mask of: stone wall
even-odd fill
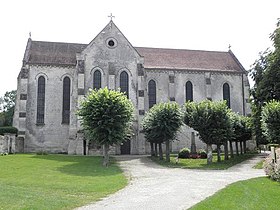
[[[16,138],[15,134],[4,134],[4,136],[0,135],[0,153],[15,153],[17,152],[16,143]]]

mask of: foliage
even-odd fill
[[[0,97],[0,126],[11,126],[12,124],[14,111],[16,96],[16,90],[12,90],[14,91],[6,92],[4,95],[4,97]]]
[[[160,103],[153,106],[147,113],[144,118],[142,122],[143,127],[143,131],[146,139],[148,142],[161,143],[162,143],[168,140],[174,140],[176,137],[176,133],[179,129],[182,124],[182,114],[180,110],[180,108],[178,104],[173,102],[169,102],[167,103]]]
[[[206,159],[207,158],[207,154],[205,150],[203,149],[199,149],[198,154],[199,155],[201,159]]]
[[[253,67],[250,72],[251,76],[255,83],[251,91],[253,97],[252,104],[253,104],[252,115],[254,119],[254,126],[253,130],[258,144],[262,144],[267,143],[265,138],[260,131],[261,126],[260,119],[262,107],[264,106],[265,102],[268,102],[274,99],[276,100],[280,100],[280,49],[280,19],[279,19],[275,30],[270,37],[273,43],[274,49],[270,50],[266,50],[265,52],[261,54],[259,59],[254,63]]]
[[[263,134],[262,129],[261,116],[262,106],[252,103],[251,105],[252,113],[252,132],[256,139],[257,145],[261,145],[262,144],[264,145],[269,143],[267,139]]]
[[[225,101],[221,102],[214,102],[206,100],[199,103],[191,102],[187,102],[185,105],[185,113],[184,120],[185,124],[193,128],[198,131],[201,139],[204,143],[208,144],[212,144],[221,145],[224,141],[228,140],[229,137],[232,133],[232,126],[229,114],[230,111],[226,105]]]
[[[200,137],[202,141],[208,145],[208,149],[211,149],[211,145],[215,143],[218,147],[226,141],[232,138],[233,133],[232,130],[232,124],[230,116],[230,110],[227,106],[225,101],[215,102],[210,101],[206,100],[199,103],[191,102],[187,102],[185,105],[185,111],[184,120],[185,124],[191,127],[199,132]],[[208,155],[208,163],[212,163],[212,158],[211,151],[208,150],[209,154]]]
[[[0,127],[0,135],[4,135],[6,133],[17,134],[18,130],[17,128],[13,127],[9,126],[11,127]]]
[[[209,170],[207,169],[218,170],[224,170],[251,158],[255,156],[255,154],[246,153],[246,154],[238,156],[234,156],[236,157],[228,160],[225,160],[224,155],[223,153],[221,156],[222,161],[220,162],[216,161],[218,160],[217,153],[213,153],[213,160],[212,164],[207,164],[207,160],[202,158],[198,159],[194,159],[188,158],[184,159],[180,157],[178,162],[178,158],[177,154],[171,154],[171,161],[169,162],[163,161],[156,157],[151,157],[152,160],[157,163],[163,166],[168,167],[176,168],[189,169],[202,169]]]
[[[190,156],[190,149],[186,148],[182,148],[179,152],[178,154],[178,158],[189,158]]]
[[[134,110],[132,102],[125,96],[125,94],[119,91],[109,90],[106,86],[106,88],[97,90],[93,90],[88,93],[85,99],[81,102],[81,106],[78,111],[78,114],[81,118],[83,127],[86,132],[88,138],[93,141],[100,145],[104,145],[104,151],[106,158],[104,158],[104,165],[107,165],[109,156],[108,155],[109,145],[118,144],[124,141],[128,138],[131,133],[131,129],[133,117],[133,110]]]
[[[112,162],[111,167],[105,168],[99,164],[103,157],[83,156],[57,155],[44,155],[18,154],[0,157],[0,168],[5,170],[0,170],[0,201],[1,205],[0,209],[50,209],[54,210],[67,209],[73,209],[99,200],[121,189],[127,185],[127,180],[121,170],[115,162]]]
[[[265,160],[263,164],[263,167],[265,171],[266,175],[272,179],[273,180],[280,182],[280,149],[277,149],[276,152],[276,163],[273,162],[272,155],[274,154],[270,154]]]
[[[243,116],[233,112],[231,112],[231,117],[233,128],[234,133],[233,136],[233,140],[236,141],[240,142],[245,141],[251,139],[252,135],[252,122],[250,117]]]
[[[262,129],[264,134],[267,138],[270,143],[276,143],[280,144],[280,137],[279,139],[280,133],[280,102],[273,100],[273,101],[266,103],[262,110]]]
[[[259,178],[255,178],[243,181],[239,181],[235,183],[229,185],[225,188],[221,190],[192,207],[191,210],[212,210],[239,209],[249,209],[260,210],[269,209],[274,210],[279,209],[279,183],[272,181],[265,177],[261,177]]]
[[[176,102],[169,102],[167,103],[160,103],[153,106],[147,113],[144,118],[142,122],[143,130],[145,137],[148,142],[157,143],[161,144],[162,143],[166,143],[166,161],[170,162],[169,153],[169,142],[175,139],[177,132],[183,123],[182,120],[182,115],[181,110],[179,106]]]

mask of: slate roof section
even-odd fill
[[[149,69],[183,70],[199,70],[212,71],[235,72],[244,72],[244,69],[231,51],[227,52],[209,51],[194,50],[174,49],[155,48],[135,47],[139,54],[144,57],[144,68]],[[65,43],[55,42],[32,41],[31,39],[30,47],[26,53],[25,62],[30,64],[47,65],[76,65],[76,53],[80,52],[87,47],[87,44]]]
[[[51,65],[76,65],[76,53],[79,53],[88,45],[84,44],[69,43],[51,42],[35,41],[31,41],[31,45],[29,50],[28,57],[26,62],[30,64]]]

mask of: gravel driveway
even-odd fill
[[[254,169],[251,167],[263,158],[259,156],[232,167],[227,170],[201,170],[170,168],[165,168],[154,163],[146,156],[115,156],[120,162],[120,166],[121,166],[130,180],[130,182],[128,186],[114,194],[96,203],[79,208],[79,210],[87,210],[91,209],[98,210],[150,210],[165,210],[186,209],[203,200],[207,197],[212,195],[229,184],[240,180],[244,180],[265,175],[263,169]]]

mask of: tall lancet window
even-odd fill
[[[63,97],[62,114],[62,123],[65,124],[69,124],[70,120],[70,91],[71,81],[69,77],[65,77],[63,80]]]
[[[39,124],[44,124],[44,120],[45,106],[45,78],[42,76],[41,75],[38,79],[37,96],[37,110],[36,123]]]
[[[126,93],[124,94],[128,97],[126,98],[129,98],[129,80],[127,72],[123,71],[120,75],[120,91]]]
[[[187,82],[186,83],[186,101],[193,101],[193,86],[191,82],[189,81]]]
[[[101,87],[101,72],[98,70],[96,70],[93,75],[93,89],[100,89]]]
[[[156,105],[156,84],[154,80],[150,80],[148,84],[148,90],[149,104],[149,108],[151,108],[155,103]]]
[[[230,109],[230,88],[228,83],[225,83],[223,86],[223,100],[226,100],[227,105]]]

